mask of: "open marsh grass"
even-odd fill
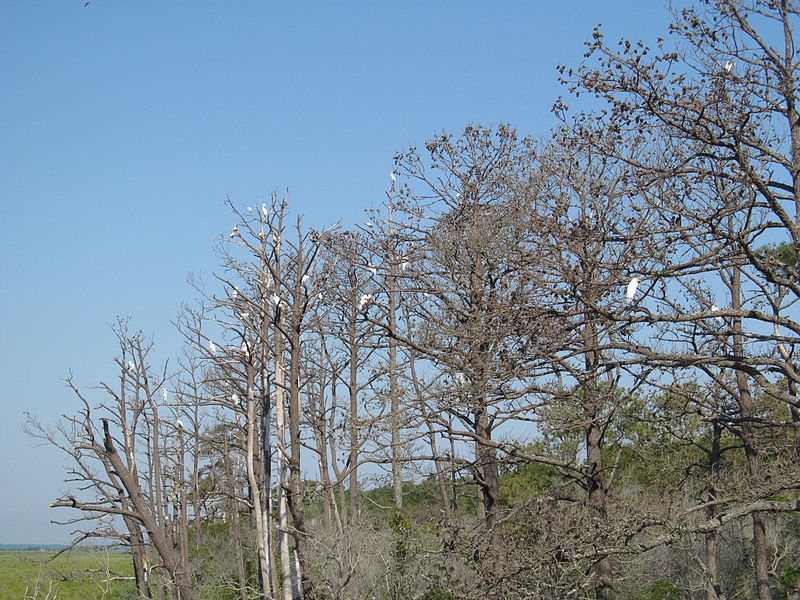
[[[39,600],[119,600],[135,597],[135,584],[131,581],[109,581],[109,576],[133,576],[130,555],[121,552],[81,551],[63,554],[52,560],[53,552],[21,551],[2,551],[0,555],[0,600],[22,600],[28,598]]]

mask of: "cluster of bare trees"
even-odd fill
[[[236,225],[220,242],[221,272],[197,305],[185,309],[177,324],[187,343],[179,369],[155,371],[146,339],[119,323],[118,382],[101,386],[105,399],[95,403],[69,381],[83,408],[51,431],[32,420],[31,429],[70,455],[73,490],[53,505],[78,509],[83,536],[114,536],[130,546],[140,597],[339,598],[748,598],[799,597],[800,375],[794,355],[800,339],[798,257],[800,246],[800,114],[797,106],[800,58],[794,39],[800,8],[791,0],[711,0],[675,15],[674,46],[607,42],[597,29],[581,66],[560,71],[571,92],[594,95],[599,112],[575,114],[560,100],[555,107],[563,125],[548,139],[519,138],[511,127],[468,127],[460,137],[440,133],[424,146],[398,154],[383,207],[354,229],[307,230],[278,195],[261,205],[232,209]]]

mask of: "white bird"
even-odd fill
[[[242,312],[241,314],[241,318],[244,319],[248,318],[249,316],[249,312]]]
[[[133,362],[132,361],[128,361],[128,369],[131,370],[135,370],[135,366]]]
[[[467,380],[466,376],[462,373],[461,374],[460,372],[455,374],[455,379],[456,383],[460,386],[464,386],[467,384]]]
[[[235,403],[237,403],[239,402],[239,398],[237,394],[232,394],[231,396],[231,400]]]
[[[238,231],[238,225],[234,225],[230,234],[229,235],[230,238],[234,238],[237,235]]]
[[[716,312],[720,310],[716,305],[712,304],[710,308],[711,312]],[[724,319],[720,316],[716,316],[715,318],[718,323],[722,323]]]
[[[168,400],[168,391],[164,388],[162,388],[161,393],[162,397],[165,402]]]
[[[371,222],[366,222],[365,225],[367,227],[371,227],[369,228],[373,227],[373,223]]]
[[[310,278],[310,275],[308,274],[304,274],[301,280],[302,285],[308,282]]]
[[[248,351],[248,347],[246,341],[243,341],[241,345],[240,350],[242,353],[246,353]]]
[[[630,280],[627,286],[626,291],[626,298],[629,304],[632,302],[635,296],[638,286],[642,279],[635,277]]]
[[[272,294],[270,298],[271,303],[277,306],[281,303],[281,298],[276,294]]]
[[[724,66],[724,70],[728,73],[731,73],[735,66],[735,62],[731,60],[727,60]]]
[[[318,293],[317,297],[319,301],[322,301],[323,299],[323,295],[322,293]]]
[[[365,294],[360,298],[359,305],[359,309],[363,309],[371,300],[373,295],[369,294]]]
[[[179,429],[183,429],[184,427],[184,425],[181,419],[179,417],[176,421],[176,425]]]
[[[232,291],[232,297],[234,297],[238,296],[238,290],[235,286]]]
[[[217,350],[217,348],[213,341],[209,341],[209,348],[212,353],[212,354],[216,354]]]
[[[402,271],[406,271],[407,267],[408,267],[409,263],[408,261],[403,261],[401,264],[401,269]]]
[[[390,176],[393,184],[396,183],[396,176],[394,172],[392,172],[394,171],[390,172]]]
[[[267,207],[265,203],[262,203],[261,208],[262,213],[265,218],[269,217],[268,216],[268,212]]]
[[[253,207],[252,206],[248,206],[247,209],[248,212],[252,212]]]
[[[378,275],[377,274],[377,268],[371,265],[367,265],[367,270],[374,276]]]

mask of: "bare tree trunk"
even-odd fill
[[[199,441],[200,429],[200,419],[199,406],[195,405],[193,409],[194,443],[192,451],[192,488],[193,492],[192,497],[194,513],[194,546],[195,550],[199,550],[201,543],[201,524],[202,526],[201,511],[200,482],[199,472],[200,466],[200,445]]]
[[[401,427],[400,414],[400,403],[398,383],[397,341],[393,334],[389,339],[389,363],[388,361],[391,428],[392,473],[394,508],[398,511],[402,509],[403,501],[403,488],[401,456],[402,452],[400,431]],[[396,331],[397,325],[396,259],[394,248],[392,248],[390,271],[387,281],[389,305],[388,310],[389,327],[392,332]],[[393,227],[391,223],[392,216],[390,204],[389,209],[390,235],[393,235]]]
[[[746,374],[737,368],[735,373],[738,401],[743,419],[742,426],[742,436],[752,485],[759,485],[762,479],[760,461],[757,449],[757,443],[751,420],[753,416],[753,400]],[[769,585],[769,562],[767,547],[765,520],[765,512],[752,512],[754,556],[754,568],[759,600],[773,600]],[[733,353],[735,357],[744,357],[744,349],[741,317],[733,318]],[[733,268],[731,286],[732,308],[736,311],[741,311],[741,274],[738,268]]]
[[[314,600],[313,585],[309,575],[310,571],[310,566],[308,562],[307,535],[302,498],[301,471],[301,450],[300,427],[301,414],[300,397],[300,327],[299,316],[296,311],[293,317],[290,342],[291,352],[289,366],[289,435],[290,451],[288,459],[289,473],[289,493],[287,497],[289,509],[292,519],[294,540],[300,571],[300,581],[304,600]]]
[[[582,386],[583,404],[588,423],[585,431],[586,439],[586,483],[588,490],[588,504],[599,532],[605,527],[607,520],[606,504],[607,493],[603,475],[602,448],[603,426],[599,419],[602,409],[601,392],[598,388],[597,373],[600,361],[598,333],[593,320],[594,315],[586,313],[582,333],[585,371],[588,375]],[[597,600],[611,600],[615,597],[611,557],[606,555],[598,558],[594,566],[594,580],[595,596]],[[601,533],[601,541],[605,536]]]
[[[717,560],[717,529],[705,534],[705,564],[708,574],[708,580],[706,592],[706,600],[722,600]],[[709,474],[710,482],[708,492],[708,500],[712,502],[717,499],[717,493],[716,484],[720,469],[721,451],[721,441],[722,425],[715,419],[712,423],[712,444],[709,456]],[[706,510],[706,516],[708,520],[712,520],[716,512],[716,507],[712,504]]]
[[[349,376],[348,380],[349,400],[349,442],[350,446],[349,453],[349,466],[350,470],[349,479],[350,504],[349,519],[352,523],[359,510],[359,491],[358,472],[359,448],[359,417],[358,394],[358,354],[357,331],[357,314],[355,304],[351,308],[349,327]],[[341,510],[345,511],[344,505]]]
[[[278,532],[279,548],[281,564],[282,596],[284,600],[292,600],[292,573],[288,531],[289,527],[288,514],[286,461],[287,463],[285,412],[285,391],[286,385],[284,363],[284,342],[282,333],[276,326],[275,335],[275,396],[277,443],[278,447],[277,464],[278,519],[279,517]]]
[[[180,568],[179,561],[175,554],[174,542],[167,537],[165,529],[158,522],[142,492],[137,479],[123,462],[114,445],[107,419],[102,419],[104,434],[104,446],[105,454],[119,479],[125,488],[138,517],[147,531],[155,549],[175,586],[179,600],[193,600],[194,596],[188,574]]]
[[[497,531],[497,524],[499,504],[499,471],[495,449],[477,441],[476,449],[477,469],[479,476],[479,487],[481,504],[490,547],[495,547],[499,539],[499,531]],[[492,440],[492,432],[488,414],[484,403],[481,403],[481,410],[475,414],[476,433],[480,440]]]
[[[189,541],[188,534],[189,530],[188,515],[188,496],[186,488],[185,467],[185,441],[183,427],[178,427],[179,449],[177,472],[175,479],[175,485],[178,486],[177,499],[179,506],[179,531],[177,537],[179,544],[181,569],[190,574],[189,549]]]
[[[226,436],[223,451],[223,464],[226,486],[229,491],[228,501],[230,520],[230,526],[236,553],[236,567],[238,582],[238,588],[240,600],[248,600],[247,591],[247,581],[240,525],[239,513],[236,495],[235,479],[233,473],[230,457],[230,447]]]
[[[266,538],[262,500],[256,469],[256,454],[258,450],[256,427],[257,416],[252,365],[248,364],[247,369],[246,427],[246,446],[245,451],[248,483],[251,489],[251,497],[253,505],[253,514],[256,530],[257,543],[261,589],[262,598],[266,599],[271,597],[271,581],[267,550],[264,543]]]
[[[138,522],[131,518],[126,516],[124,520],[130,536],[130,543],[132,560],[134,568],[134,574],[136,585],[137,593],[139,597],[148,599],[152,597],[151,593],[146,549],[140,526]]]

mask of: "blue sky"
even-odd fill
[[[185,280],[192,271],[208,276],[216,269],[212,238],[227,232],[233,221],[223,203],[227,195],[242,206],[267,198],[273,190],[289,189],[294,211],[304,213],[311,226],[359,220],[365,208],[381,204],[394,153],[443,130],[457,133],[468,123],[509,123],[525,134],[544,135],[554,122],[549,109],[562,90],[557,83],[555,64],[578,64],[594,25],[602,23],[607,36],[651,40],[665,35],[670,16],[661,0],[539,2],[415,1],[291,2],[190,2],[83,0],[6,0],[0,4],[0,272],[0,445],[0,543],[60,543],[68,540],[70,528],[50,526],[49,520],[70,516],[46,507],[64,489],[61,457],[53,449],[34,447],[20,428],[26,409],[48,423],[77,405],[60,380],[72,369],[79,384],[90,385],[113,374],[114,337],[108,326],[117,315],[133,317],[134,326],[154,335],[161,357],[178,354],[179,342],[170,324],[181,304],[195,296]]]

